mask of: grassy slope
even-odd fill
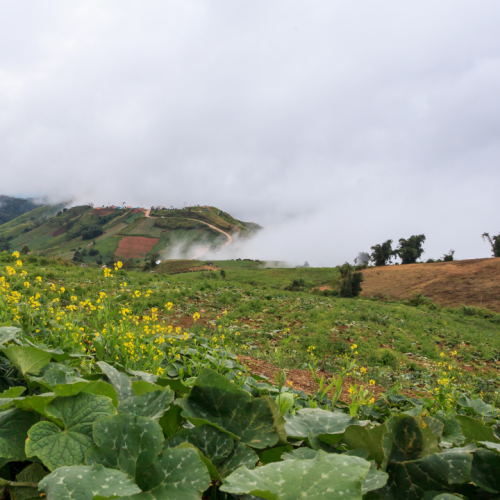
[[[396,383],[411,390],[427,388],[436,382],[442,371],[452,365],[456,377],[464,377],[479,390],[490,392],[498,387],[497,359],[500,348],[499,317],[491,319],[464,315],[460,310],[446,308],[414,307],[401,302],[387,302],[370,299],[344,299],[321,296],[306,292],[288,292],[283,289],[293,279],[302,278],[316,286],[335,279],[336,270],[327,268],[259,269],[259,263],[244,261],[218,261],[216,266],[224,268],[228,277],[222,281],[219,272],[196,272],[168,275],[160,274],[161,266],[155,274],[130,271],[116,273],[116,287],[125,279],[130,286],[146,290],[151,283],[158,283],[162,293],[150,299],[142,298],[133,306],[141,308],[162,307],[168,300],[176,304],[170,321],[185,327],[193,325],[192,314],[200,311],[203,318],[193,327],[216,332],[215,321],[223,321],[229,328],[228,340],[236,351],[257,360],[275,362],[275,349],[281,346],[285,351],[286,368],[295,369],[310,360],[307,349],[314,345],[317,360],[327,372],[339,372],[356,350],[358,363],[367,368],[367,376],[375,380],[378,385],[388,387]],[[95,268],[84,269],[70,266],[61,268],[49,276],[48,268],[35,270],[44,279],[55,278],[69,290],[79,288],[79,296],[96,287],[103,272]],[[184,268],[186,261],[174,261],[164,266]],[[27,262],[25,268],[32,273]],[[244,263],[252,268],[242,268]],[[445,362],[445,369],[438,364]]]

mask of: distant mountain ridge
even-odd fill
[[[26,199],[0,195],[0,225],[5,223],[30,211],[40,205],[36,203],[31,199]]]
[[[231,243],[235,236],[245,238],[261,228],[256,223],[246,223],[215,207],[209,206],[193,206],[179,209],[160,207],[142,208],[110,206],[94,208],[90,205],[72,207],[68,209],[61,204],[39,206],[0,226],[0,249],[21,250],[25,247],[34,253],[49,256],[60,256],[82,262],[101,264],[110,260],[147,259],[159,254],[163,258],[198,258],[210,250],[216,250]]]

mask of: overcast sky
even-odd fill
[[[500,4],[497,0],[474,2],[461,0],[406,2],[397,1],[269,0],[54,1],[0,0],[0,195],[74,197],[83,202],[182,206],[183,202],[215,205],[242,220],[261,223],[266,228],[240,257],[308,261],[313,265],[337,265],[380,242],[423,233],[427,236],[425,257],[439,257],[453,247],[459,259],[491,256],[491,249],[481,239],[482,232],[500,233]]]

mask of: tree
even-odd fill
[[[450,261],[454,261],[454,255],[455,251],[454,250],[450,250],[448,254],[444,254],[442,260],[446,262]]]
[[[362,290],[361,284],[364,280],[363,274],[360,272],[353,272],[355,267],[346,262],[346,263],[339,267],[341,277],[339,293],[341,297],[349,298],[358,296]]]
[[[22,255],[27,255],[31,252],[30,248],[26,245],[24,245],[21,250],[20,253]]]
[[[74,253],[72,261],[73,260],[75,262],[83,262],[83,257],[81,253],[78,250]]]
[[[368,253],[364,252],[359,252],[357,257],[354,259],[355,265],[359,266],[363,266],[368,265],[368,263],[370,260],[370,256]]]
[[[392,249],[392,242],[394,241],[389,239],[385,242],[380,245],[380,244],[370,247],[373,251],[371,255],[371,259],[375,264],[375,266],[385,266],[389,261],[390,262],[395,253]]]
[[[422,248],[422,244],[426,239],[425,235],[413,235],[407,240],[403,238],[399,239],[399,247],[395,250],[395,254],[397,254],[401,259],[403,264],[409,264],[416,263],[417,259],[424,253],[424,249]]]
[[[226,276],[226,273],[224,269],[221,269],[220,272],[220,274],[223,280],[225,280]]]
[[[486,238],[489,242],[492,248],[492,252],[494,257],[500,257],[500,234],[496,235],[497,236],[490,237],[489,233],[483,233],[482,237],[484,241]]]

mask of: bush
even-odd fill
[[[20,253],[22,255],[27,255],[31,252],[30,248],[26,245],[24,245],[21,250]]]
[[[347,262],[339,268],[341,277],[340,280],[340,285],[339,296],[346,298],[358,297],[362,289],[361,284],[364,280],[363,274],[360,272],[354,272],[354,267]]]
[[[482,238],[483,236],[483,240],[486,239],[488,240],[492,248],[492,253],[494,257],[500,257],[500,234],[496,235],[497,236],[490,237],[489,233],[483,233]]]
[[[372,363],[385,366],[396,367],[399,361],[399,357],[397,353],[392,350],[388,348],[381,348],[376,350],[371,356],[371,361]]]
[[[93,256],[98,255],[100,254],[99,250],[92,248],[88,251],[89,256]]]
[[[103,234],[104,232],[103,228],[100,226],[96,225],[94,226],[84,226],[81,231],[81,235],[83,240],[90,240],[95,238]]]
[[[75,262],[83,262],[83,256],[78,250],[74,253],[72,261],[73,260]]]
[[[445,262],[452,261],[454,260],[454,255],[455,251],[454,250],[450,250],[448,254],[444,254],[443,258],[441,259]]]
[[[300,279],[293,279],[291,283],[284,288],[285,290],[290,291],[304,291],[308,289],[308,285],[304,279],[302,278],[298,278]]]

